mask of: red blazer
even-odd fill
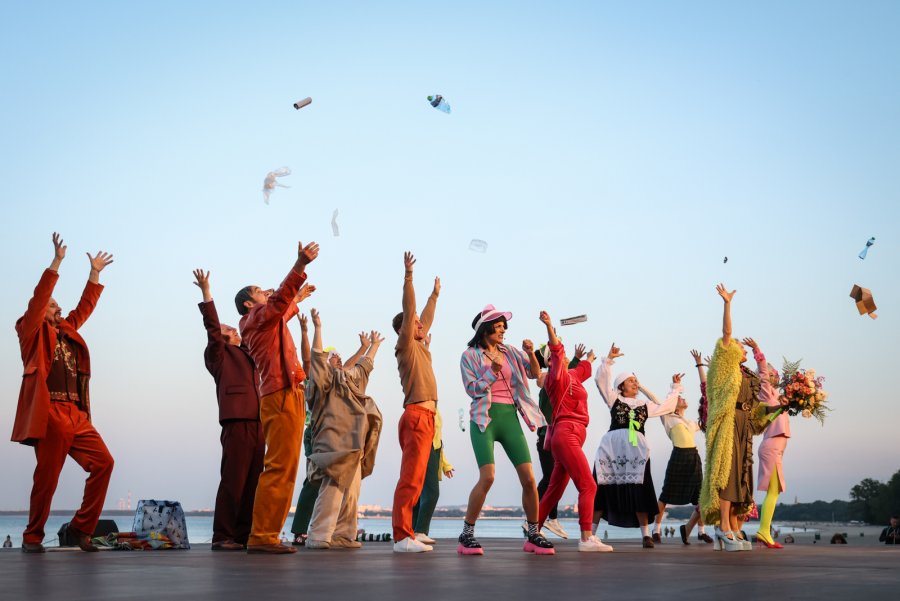
[[[256,368],[248,352],[244,348],[227,343],[221,333],[221,328],[214,301],[198,303],[208,337],[208,343],[204,355],[206,367],[215,380],[219,409],[219,423],[231,420],[259,420],[259,397],[257,384],[259,380]]]
[[[58,278],[58,273],[46,268],[37,285],[24,315],[17,320],[15,327],[19,340],[24,368],[17,409],[11,440],[30,445],[45,437],[50,403],[49,391],[46,383],[57,339],[57,331],[45,320],[44,316]],[[59,325],[59,329],[72,341],[76,355],[80,401],[78,406],[90,416],[90,402],[88,386],[90,375],[90,359],[86,343],[77,332],[92,313],[103,289],[102,285],[88,281],[77,305]]]

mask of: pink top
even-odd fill
[[[491,384],[491,404],[514,404],[514,400],[512,394],[512,370],[509,364],[508,360],[504,360],[499,377]]]
[[[764,355],[757,347],[753,352],[758,368],[758,374],[761,380],[760,393],[760,401],[771,407],[776,407],[780,405],[778,398],[779,396],[778,392],[769,381],[769,376],[768,365]],[[790,437],[790,423],[789,416],[786,411],[782,411],[770,424],[764,432],[764,439],[780,436]]]

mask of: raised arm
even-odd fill
[[[596,373],[595,382],[601,395],[608,406],[612,407],[618,395],[618,391],[615,390],[611,371],[615,359],[624,355],[617,346],[613,342],[606,358],[602,359]]]
[[[729,292],[721,282],[716,288],[718,293],[722,298],[724,302],[723,313],[723,319],[722,340],[724,345],[728,345],[732,336],[732,325],[730,307],[731,309],[731,302],[736,290]]]
[[[368,349],[364,355],[374,363],[374,359],[384,339],[380,332],[372,330],[369,339],[371,342]]]
[[[662,403],[655,406],[648,406],[648,417],[655,417],[674,413],[677,406],[677,401],[683,390],[682,380],[684,374],[677,373],[672,376],[672,382],[669,393],[666,398]]]
[[[437,300],[440,293],[441,285],[439,277],[435,277],[433,289],[423,309],[420,319],[422,322],[425,333],[428,333],[433,322],[436,309]]]
[[[308,332],[308,318],[302,313],[297,315],[301,330],[301,361],[304,372],[308,374],[311,362],[311,353],[310,342]]]
[[[706,381],[706,377],[705,368],[701,353],[697,349],[692,349],[690,352],[695,362],[695,366],[698,370],[698,374],[701,384],[705,385]]]
[[[564,365],[562,360],[565,353],[564,348],[556,334],[555,329],[552,324],[552,320],[548,312],[542,310],[539,315],[539,319],[546,327],[548,339],[548,344],[551,354],[551,359],[547,374],[544,381],[545,386],[549,382],[553,382],[552,386],[564,385],[563,383],[568,374],[568,367]]]
[[[410,251],[404,252],[404,264],[405,270],[402,299],[402,306],[403,318],[399,333],[399,338],[405,341],[409,341],[413,340],[416,328],[414,321],[416,316],[416,299],[413,281],[413,270],[415,262],[415,257]]]
[[[532,341],[526,338],[522,343],[522,350],[524,353],[527,360],[526,367],[526,376],[531,379],[536,379],[541,372],[541,368],[534,350],[534,346]]]
[[[209,271],[205,272],[201,269],[195,269],[193,272],[195,279],[194,285],[198,286],[202,292],[203,302],[199,306],[207,336],[208,342],[204,354],[205,363],[208,370],[215,375],[224,357],[226,342],[221,331],[221,326],[210,291],[209,279]]]
[[[344,366],[350,367],[354,366],[360,358],[364,357],[371,344],[368,333],[364,331],[359,333],[360,346],[357,350],[348,360],[344,362]]]
[[[43,272],[31,298],[24,314],[16,323],[16,330],[19,336],[26,336],[36,332],[42,323],[56,283],[58,279],[58,269],[65,256],[67,248],[58,233],[54,232],[52,238],[54,249],[54,256],[48,268]]]
[[[95,308],[101,292],[103,288],[99,282],[100,272],[107,266],[113,262],[113,255],[99,250],[94,257],[87,253],[91,267],[87,284],[76,307],[66,316],[66,321],[77,330],[85,323]]]
[[[314,328],[314,333],[312,349],[315,351],[323,351],[322,344],[321,320],[320,315],[316,309],[312,307],[311,312],[311,317]]]
[[[319,246],[314,242],[304,246],[302,242],[298,242],[298,256],[290,271],[277,290],[272,293],[263,308],[260,326],[269,327],[286,317],[291,318],[298,310],[294,301],[301,286],[306,281],[305,267],[318,256]]]

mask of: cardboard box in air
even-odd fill
[[[860,315],[867,314],[873,319],[877,318],[875,312],[877,308],[870,290],[859,286],[860,285],[854,285],[849,296],[855,300]]]

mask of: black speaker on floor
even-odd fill
[[[105,536],[110,533],[119,531],[117,524],[114,520],[100,519],[92,536],[93,537]],[[77,546],[77,540],[73,537],[68,535],[67,530],[69,526],[69,522],[65,522],[58,531],[59,547],[68,547]]]

